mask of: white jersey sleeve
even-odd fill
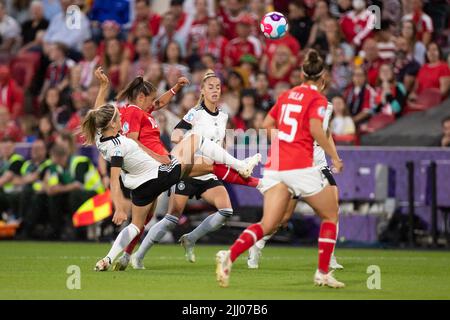
[[[314,155],[313,153],[314,159],[314,165],[323,167],[328,166],[325,153],[323,149],[319,146],[317,142],[314,142]],[[323,121],[323,130],[326,132],[328,129],[333,111],[333,107],[332,103],[328,102]]]
[[[105,160],[110,163],[114,160],[115,157],[119,157],[123,159],[122,164],[122,170],[121,174],[124,185],[130,189],[134,189],[148,181],[158,177],[158,169],[161,164],[141,149],[137,143],[133,140],[121,135],[104,138],[100,135],[96,135],[96,145],[100,153]]]
[[[197,112],[196,108],[191,108],[186,114],[183,118],[184,121],[193,126],[194,126],[196,122]]]

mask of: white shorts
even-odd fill
[[[312,196],[322,191],[329,184],[328,180],[322,172],[323,166],[317,166],[309,168],[292,170],[281,171],[265,170],[258,188],[259,191],[264,194],[268,190],[280,183],[286,184],[294,197],[307,197]]]

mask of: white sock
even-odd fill
[[[202,221],[200,225],[187,235],[187,239],[191,242],[196,243],[200,238],[209,233],[217,230],[223,226],[228,218],[232,216],[234,209],[228,208],[226,209],[220,209],[214,214],[210,215]]]
[[[255,246],[261,250],[265,247],[267,241],[270,240],[275,233],[270,234],[265,236],[261,239],[255,243]]]
[[[151,227],[141,244],[135,255],[139,260],[142,260],[147,252],[153,245],[154,243],[158,243],[164,236],[167,232],[174,229],[178,223],[179,219],[175,216],[166,214],[164,218],[157,223]]]
[[[238,171],[245,167],[245,162],[242,161],[235,158],[231,155],[224,149],[217,144],[210,140],[205,138],[201,137],[201,141],[199,145],[199,150],[206,156],[210,158],[216,162],[219,163],[225,164],[230,166],[234,169]]]
[[[339,227],[339,223],[336,223],[336,242],[337,244],[338,235]],[[336,244],[333,248],[333,251],[331,256],[334,257],[334,251],[335,253]]]
[[[106,257],[108,257],[112,263],[116,258],[128,245],[140,232],[139,228],[135,225],[131,223],[125,228],[121,231],[116,239],[113,244],[112,247]]]

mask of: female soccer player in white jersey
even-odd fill
[[[263,218],[260,222],[252,225],[245,230],[228,250],[219,251],[216,256],[216,278],[221,286],[228,287],[232,264],[239,256],[264,236],[273,233],[279,226],[292,196],[301,196],[303,200],[311,206],[322,221],[319,234],[319,253],[318,266],[313,280],[316,285],[343,288],[344,284],[335,279],[329,269],[330,260],[336,240],[336,229],[339,207],[335,192],[322,172],[321,167],[315,165],[313,155],[314,140],[318,143],[330,157],[335,171],[340,172],[344,166],[336,151],[331,145],[323,129],[323,122],[328,102],[318,89],[325,85],[325,65],[316,50],[309,50],[303,65],[305,83],[282,94],[264,121],[264,127],[270,130],[278,129],[277,140],[272,142],[270,156],[263,175],[261,190],[264,194]]]
[[[328,180],[330,185],[334,190],[338,200],[338,190],[336,182],[328,165],[324,150],[315,141],[314,146],[314,165],[322,168],[322,172]],[[259,260],[266,243],[276,232],[272,233],[272,234],[265,236],[250,248],[248,257],[247,264],[250,269],[257,269],[259,266]],[[329,101],[327,107],[323,123],[323,128],[329,138],[330,145],[335,148],[334,141],[328,129],[330,120],[333,112],[333,106]],[[286,224],[292,216],[299,198],[294,197],[289,204],[286,212],[280,224],[282,226]],[[333,251],[330,261],[330,268],[335,270],[339,269],[343,269],[343,266],[337,262],[336,258]],[[338,235],[338,223],[337,228],[336,235]]]
[[[222,182],[212,173],[197,177],[183,179],[172,188],[172,192],[169,202],[168,214],[150,229],[138,250],[131,258],[131,263],[134,269],[144,269],[142,262],[146,253],[154,244],[159,242],[165,234],[176,226],[179,218],[183,212],[189,198],[195,196],[204,200],[217,208],[217,212],[209,216],[196,228],[191,232],[182,236],[179,240],[185,249],[187,262],[195,262],[194,246],[198,239],[211,232],[221,228],[233,213],[231,202],[227,191]],[[221,81],[212,70],[208,70],[201,82],[201,94],[198,104],[187,113],[175,128],[172,134],[172,141],[177,144],[181,141],[186,132],[191,132],[199,135],[219,145],[223,145],[224,141],[228,115],[220,110],[218,105],[221,94]],[[260,179],[253,179],[255,187]]]
[[[194,157],[194,153],[198,150],[204,155],[216,162],[228,165],[239,172],[243,177],[249,177],[254,167],[258,163],[260,158],[259,154],[242,161],[233,157],[215,143],[198,135],[193,133],[184,138],[171,152],[172,158],[170,164],[162,164],[143,151],[135,141],[120,134],[121,124],[120,114],[117,108],[109,104],[105,104],[90,110],[82,123],[82,130],[88,144],[95,144],[103,158],[111,164],[111,197],[114,203],[115,211],[113,218],[113,223],[122,224],[127,218],[124,197],[120,186],[119,177],[122,177],[124,186],[131,190],[132,206],[132,222],[120,232],[111,249],[105,257],[97,262],[94,270],[103,271],[108,269],[116,258],[140,231],[144,225],[146,216],[153,201],[163,192],[167,190],[186,176],[199,176],[210,172],[210,166],[205,166],[201,157]]]

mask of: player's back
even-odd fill
[[[126,105],[120,109],[122,128],[122,134],[126,136],[132,132],[137,132],[139,141],[147,148],[160,155],[168,155],[168,153],[160,139],[160,131],[156,120],[147,112],[134,105]]]
[[[310,119],[315,118],[322,121],[325,114],[327,103],[327,99],[319,92],[315,86],[301,85],[294,88],[282,94],[273,108],[271,109],[270,114],[276,121],[279,132],[277,141],[273,141],[271,149],[270,162],[266,167],[271,169],[280,171],[307,168],[314,165],[313,156],[313,144],[314,140],[310,132]]]

